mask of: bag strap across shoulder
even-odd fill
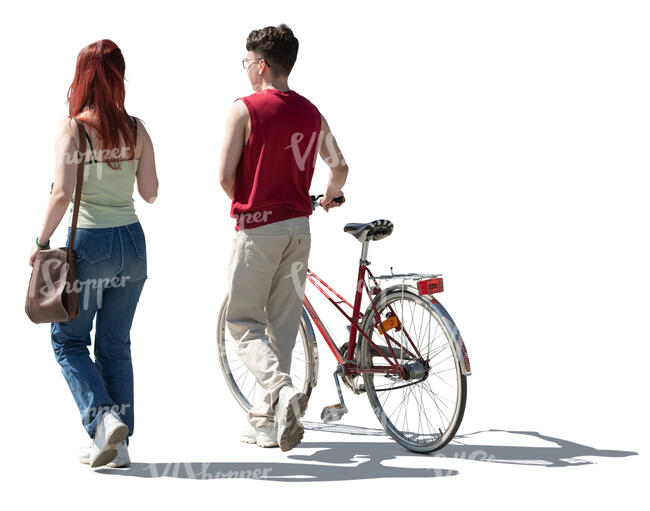
[[[74,119],[77,125],[80,143],[79,151],[79,161],[76,180],[73,212],[71,230],[67,249],[70,253],[73,250],[76,233],[81,194],[83,183],[83,176],[85,163],[86,147],[86,133],[85,128],[82,122],[76,119]]]

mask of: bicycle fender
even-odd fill
[[[451,318],[449,314],[439,301],[433,297],[427,299],[429,299],[435,309],[446,324],[448,331],[452,334],[452,338],[454,342],[454,346],[461,362],[460,366],[462,375],[471,375],[471,367],[469,358],[466,347],[458,328]]]

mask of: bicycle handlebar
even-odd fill
[[[322,203],[319,199],[325,195],[322,194],[316,195],[318,196],[310,195],[310,196],[312,204],[312,209],[315,210],[318,206],[322,207]],[[334,198],[333,201],[342,204],[345,202],[345,198],[343,194],[341,196]]]

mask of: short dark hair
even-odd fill
[[[251,31],[246,40],[246,47],[247,51],[252,51],[258,54],[268,63],[271,70],[274,74],[287,75],[291,72],[296,60],[299,44],[298,40],[294,35],[291,29],[285,24],[281,24],[277,26],[270,26],[257,30]]]

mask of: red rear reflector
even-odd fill
[[[423,280],[417,282],[418,291],[420,295],[429,295],[443,291],[443,278],[439,277],[440,278],[435,278]]]

